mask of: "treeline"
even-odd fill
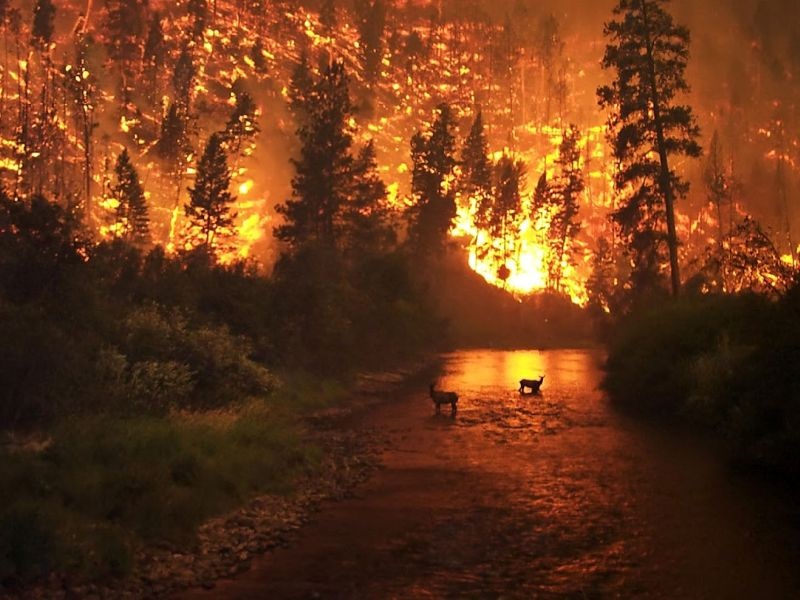
[[[269,391],[274,386],[273,370],[304,370],[324,376],[344,376],[354,368],[376,366],[409,356],[438,332],[430,312],[413,285],[406,260],[397,252],[367,256],[346,275],[331,261],[313,260],[313,253],[285,259],[270,279],[241,265],[221,266],[203,248],[170,257],[160,246],[146,252],[123,240],[95,244],[80,238],[67,213],[40,196],[24,203],[0,195],[0,323],[5,341],[2,348],[0,423],[3,429],[43,424],[57,417],[89,412],[164,414],[173,409],[218,407]]]

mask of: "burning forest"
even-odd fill
[[[618,208],[619,194],[613,185],[620,166],[608,143],[608,114],[597,107],[594,90],[604,78],[599,62],[603,41],[600,29],[586,33],[572,6],[554,12],[511,3],[503,20],[477,3],[323,3],[197,1],[155,2],[41,2],[6,5],[3,20],[1,181],[11,197],[24,200],[40,194],[68,209],[93,240],[136,238],[142,247],[162,246],[171,254],[206,244],[187,208],[205,145],[217,132],[230,174],[230,220],[212,240],[213,252],[224,265],[243,260],[269,272],[281,250],[272,233],[282,220],[275,210],[290,194],[291,166],[286,157],[297,154],[298,98],[329,63],[342,63],[349,79],[353,106],[346,125],[356,145],[373,145],[378,174],[386,187],[385,206],[398,224],[415,201],[411,141],[416,132],[430,130],[439,106],[448,106],[453,138],[451,167],[443,183],[457,208],[449,232],[471,267],[489,282],[518,296],[547,290],[568,295],[575,303],[586,305],[590,275],[608,243],[614,262],[625,262],[609,215]],[[783,41],[739,24],[748,49],[730,60],[729,74],[712,76],[725,93],[713,96],[701,85],[690,95],[704,135],[705,159],[675,165],[692,186],[688,199],[675,207],[681,258],[689,275],[699,273],[706,288],[785,285],[784,268],[793,268],[797,247],[791,203],[797,184],[794,99],[774,96],[781,69],[791,78],[792,64],[765,64]],[[779,259],[733,256],[756,226]],[[705,38],[708,54],[724,52],[727,41],[714,45]],[[128,190],[131,172],[138,178],[142,192]],[[767,29],[771,10],[759,8]],[[569,199],[557,189],[573,185]],[[714,66],[699,66],[698,79]],[[723,10],[708,2],[707,11]]]
[[[343,498],[374,470],[379,443],[347,430],[337,418],[371,395],[419,398],[404,388],[427,376],[421,398],[452,407],[445,426],[425,426],[419,405],[407,404],[408,431],[475,436],[471,468],[497,453],[485,441],[499,439],[518,463],[513,476],[529,473],[530,443],[555,443],[553,454],[627,490],[618,473],[645,481],[634,465],[601,465],[586,455],[573,463],[561,432],[601,428],[612,459],[630,440],[592,389],[617,406],[688,421],[723,435],[740,461],[782,474],[799,474],[798,294],[800,246],[800,7],[792,0],[0,0],[0,337],[8,341],[0,350],[0,593],[39,594],[54,581],[68,591],[90,580],[109,579],[108,598],[137,576],[143,597],[159,595],[146,573],[162,562],[155,546],[187,543],[210,518],[303,482],[302,494],[252,508],[267,523],[276,507],[305,514],[326,498]],[[240,559],[282,544],[284,527],[268,539],[255,533],[233,553],[205,548],[186,582],[162,584],[164,593],[236,572]],[[600,564],[612,564],[632,539],[621,534],[613,552],[559,569],[570,582],[530,583],[528,598],[550,593],[631,596],[627,581],[568,587]],[[469,578],[415,589],[458,597]],[[573,498],[540,510],[546,516],[579,513]],[[500,582],[485,595],[516,596]],[[604,346],[603,375],[596,370],[596,347]],[[567,521],[557,531],[581,531]]]

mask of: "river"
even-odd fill
[[[426,382],[367,414],[360,425],[385,430],[392,440],[383,457],[385,467],[358,490],[358,497],[326,505],[288,548],[279,549],[255,561],[251,570],[208,591],[198,590],[183,597],[210,598],[753,598],[788,598],[800,596],[798,503],[785,492],[732,471],[716,445],[694,434],[656,427],[617,414],[598,387],[601,375],[596,351],[515,351],[473,350],[444,355],[438,388],[457,391],[461,399],[455,418],[446,410],[436,416],[429,399]],[[546,375],[540,395],[522,396],[516,391],[519,378]]]

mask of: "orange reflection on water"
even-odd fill
[[[486,388],[502,388],[511,391],[517,390],[521,378],[531,379],[546,376],[541,390],[561,388],[594,390],[598,383],[598,354],[593,350],[523,350],[509,351],[487,350],[474,350],[455,353],[448,357],[447,368],[440,381],[440,387],[477,393]]]

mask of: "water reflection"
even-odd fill
[[[756,557],[768,547],[738,535],[744,527],[753,537],[774,540],[777,532],[765,526],[759,513],[783,510],[771,501],[754,509],[751,490],[730,479],[722,460],[696,439],[627,419],[612,412],[599,388],[601,355],[591,351],[512,351],[476,350],[447,355],[440,386],[460,393],[459,412],[435,437],[435,459],[470,471],[468,482],[459,491],[460,511],[445,510],[425,530],[409,531],[394,548],[401,555],[412,548],[429,547],[431,553],[411,557],[426,566],[426,579],[407,582],[396,591],[399,597],[450,596],[469,591],[504,597],[606,597],[757,597],[763,589],[779,596],[797,588],[797,577],[786,577],[791,568],[790,552],[779,551],[780,561],[764,561]],[[540,395],[525,396],[518,393],[519,379],[542,376],[546,378]],[[737,564],[735,575],[726,565]]]
[[[273,557],[269,567],[254,575],[259,583],[236,589],[228,598],[499,598],[800,598],[800,582],[796,567],[800,554],[791,517],[797,515],[796,505],[731,476],[720,456],[691,436],[629,420],[614,413],[599,390],[598,354],[588,351],[478,351],[456,352],[446,356],[438,388],[456,391],[460,396],[457,416],[434,416],[426,382],[407,397],[381,406],[368,420],[368,426],[391,432],[394,440],[384,458],[384,468],[367,484],[362,498],[335,505],[336,516],[323,521],[301,548]],[[524,397],[517,392],[519,378],[546,376],[541,395]]]
[[[477,351],[449,353],[442,379],[442,386],[455,389],[462,389],[474,394],[480,394],[482,390],[495,392],[499,389],[506,389],[510,392],[517,392],[520,378],[534,379],[542,375],[546,378],[542,390],[550,387],[589,390],[594,390],[598,382],[598,370],[599,352],[587,350],[521,350],[513,351],[475,350]]]

